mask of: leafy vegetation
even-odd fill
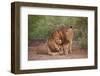
[[[81,46],[83,48],[87,48],[87,38],[88,26],[86,25],[88,25],[87,21],[88,23],[88,18],[86,17],[78,17],[64,16],[46,16],[42,15],[44,16],[40,15],[29,15],[28,18],[28,36],[29,40],[36,39],[47,39],[51,33],[52,32],[57,28],[59,28],[61,26],[72,26],[75,32],[75,36],[74,40],[77,41],[78,41],[78,42]]]

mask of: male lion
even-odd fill
[[[67,56],[68,53],[72,53],[72,42],[74,33],[71,25],[69,28],[63,27],[58,28],[56,31],[54,31],[48,39],[47,44],[49,48],[48,49],[48,53],[52,55],[54,55],[54,52],[58,52],[60,54],[66,54]]]
[[[49,48],[48,49],[48,54],[53,55],[58,54],[62,54],[64,51],[63,42],[61,37],[63,37],[59,35],[61,34],[57,31],[54,31],[48,39],[47,44]],[[58,53],[57,54],[57,52],[58,52]]]

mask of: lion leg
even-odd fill
[[[69,49],[68,51],[69,46],[69,42],[65,47],[64,45],[64,54],[67,55],[68,55]]]
[[[69,46],[69,52],[72,53],[72,41],[70,41]]]
[[[59,55],[63,55],[64,53],[64,47],[62,46],[59,51]]]
[[[51,52],[51,51],[48,47],[48,54],[51,56],[55,56],[59,54],[56,52]]]
[[[64,53],[64,46],[62,45],[56,45],[55,47],[59,55],[63,55]]]
[[[49,55],[53,55],[53,54],[49,48],[48,49],[48,53]]]

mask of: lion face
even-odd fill
[[[56,43],[56,44],[61,45],[62,44],[62,40],[58,37],[55,37],[54,40]]]
[[[62,40],[60,35],[58,31],[56,31],[55,33],[54,31],[53,38],[56,44],[61,45],[62,44]]]
[[[47,44],[49,48],[48,49],[48,53],[49,55],[53,55],[55,53],[59,54],[63,54],[64,52],[64,50],[63,45],[59,45],[63,42],[59,39],[58,40],[56,36],[55,40],[50,38],[49,40],[48,38]]]

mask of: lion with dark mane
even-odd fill
[[[61,54],[69,55],[67,54],[72,53],[72,44],[74,32],[73,31],[72,26],[69,27],[69,28],[62,26],[64,27],[61,27],[54,31],[50,36],[47,41],[48,49],[48,54],[53,55],[58,54],[63,55]]]

